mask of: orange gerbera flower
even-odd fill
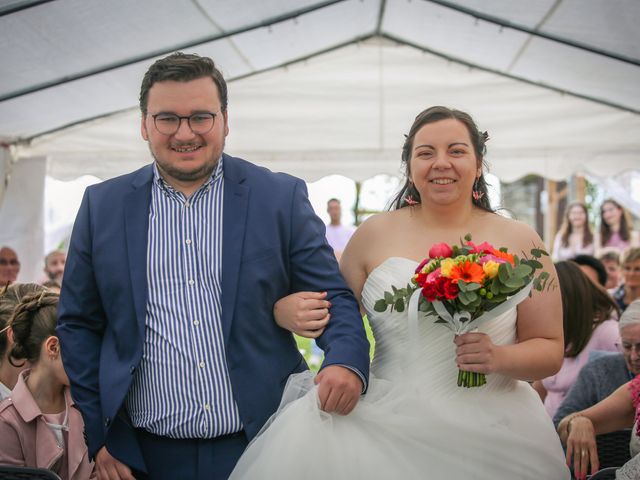
[[[494,249],[492,253],[495,257],[502,259],[508,262],[513,266],[515,264],[513,255],[509,253],[500,251],[501,250]]]
[[[452,282],[456,283],[461,280],[467,283],[479,283],[481,284],[484,278],[484,274],[483,267],[476,263],[470,261],[466,261],[458,265],[454,266],[451,270],[450,278]]]

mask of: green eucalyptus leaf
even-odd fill
[[[379,299],[374,305],[374,310],[377,312],[385,312],[387,309],[387,302],[383,299]]]
[[[384,299],[387,304],[393,304],[394,302],[394,298],[393,294],[387,291],[385,291],[384,294]]]
[[[394,305],[396,310],[399,312],[403,312],[405,308],[404,301],[402,298],[398,298],[400,299],[397,299]]]
[[[481,284],[477,283],[467,283],[466,286],[466,291],[470,291],[469,292],[477,290],[481,288],[482,286]]]

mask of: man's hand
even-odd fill
[[[334,412],[343,415],[349,414],[355,407],[360,397],[363,387],[362,381],[356,373],[345,367],[337,365],[331,365],[322,369],[315,378],[315,382],[318,386],[318,392],[320,403],[320,408],[324,411],[329,413]]]
[[[107,451],[106,447],[103,446],[98,452],[95,459],[96,471],[98,480],[135,480],[135,477],[133,476],[129,467],[116,459]]]

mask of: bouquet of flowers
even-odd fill
[[[497,248],[486,242],[477,245],[472,242],[470,235],[466,235],[460,245],[436,244],[431,247],[428,258],[421,262],[407,286],[403,288],[392,287],[392,292],[385,291],[383,298],[376,302],[374,308],[378,312],[384,312],[390,307],[400,312],[408,308],[414,308],[436,318],[435,322],[444,324],[456,334],[461,334],[472,330],[484,321],[504,313],[529,296],[532,288],[541,291],[547,288],[550,276],[548,272],[543,271],[539,258],[549,255],[544,249],[532,248],[528,257],[525,253],[522,258],[508,252],[506,248]],[[486,381],[485,374],[460,370],[458,376],[458,386],[473,387],[484,385]]]

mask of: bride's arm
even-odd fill
[[[517,331],[517,344],[501,347],[500,373],[524,380],[538,380],[554,375],[561,367],[564,355],[563,318],[560,290],[554,266],[550,258],[545,256],[540,259],[544,269],[550,276],[547,288],[541,292],[532,289],[532,295],[518,306]],[[544,248],[544,244],[540,238],[532,229],[519,223],[514,222],[518,228],[513,230],[518,248],[512,253],[530,252],[531,248]]]
[[[376,217],[372,217],[365,222],[355,231],[342,254],[340,261],[340,270],[347,284],[352,291],[358,302],[362,313],[364,313],[362,306],[362,290],[368,274],[367,267],[367,255],[373,250],[375,237],[374,232],[376,223],[379,223]]]
[[[521,303],[517,308],[517,343],[510,345],[495,345],[488,336],[482,333],[469,333],[456,337],[455,342],[457,346],[457,363],[462,370],[485,373],[498,373],[522,380],[531,381],[542,379],[553,375],[558,372],[562,364],[564,353],[562,306],[559,287],[554,266],[549,257],[545,256],[540,259],[545,271],[549,273],[549,286],[543,293],[533,290],[532,296]],[[528,255],[532,248],[544,248],[543,242],[535,232],[524,224],[510,220],[508,225],[501,225],[499,231],[504,232],[504,245],[508,246],[510,252],[521,256],[523,251]]]

